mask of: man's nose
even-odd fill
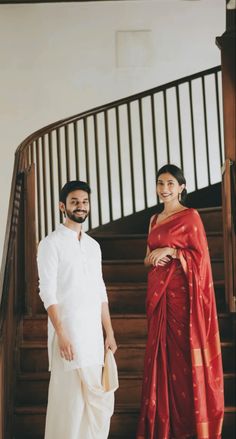
[[[83,207],[83,203],[79,201],[76,202],[76,207],[82,208]]]

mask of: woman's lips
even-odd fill
[[[172,194],[161,194],[162,197],[165,198],[171,195]]]

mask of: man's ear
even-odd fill
[[[65,208],[65,204],[63,202],[59,202],[59,208],[61,212],[62,212],[65,217],[66,215]]]

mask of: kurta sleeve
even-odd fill
[[[53,243],[47,238],[46,238],[40,242],[38,249],[37,261],[38,265],[39,281],[39,295],[44,304],[45,309],[54,304],[58,303],[56,294],[57,288],[58,259],[57,249]]]
[[[101,300],[101,302],[108,302],[108,298],[106,289],[105,284],[103,279],[102,268],[102,256],[100,246],[99,248],[99,288]]]

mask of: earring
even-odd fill
[[[181,194],[180,192],[178,198],[179,200],[180,202],[182,197]]]

